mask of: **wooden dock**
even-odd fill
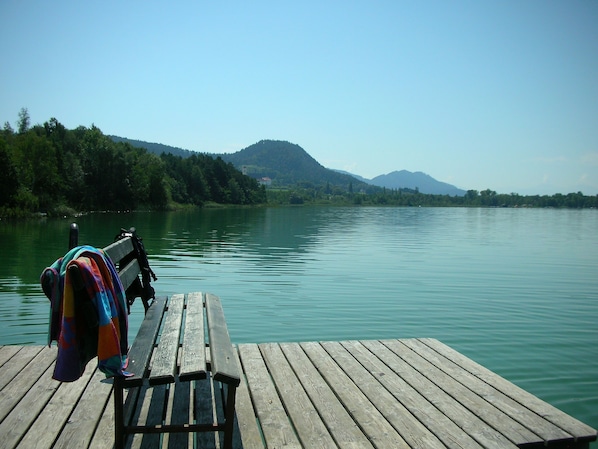
[[[236,447],[248,449],[259,448],[450,448],[588,448],[597,436],[596,430],[567,415],[436,340],[430,339],[403,340],[241,344],[236,347],[244,378],[237,392],[237,418]],[[83,377],[74,383],[60,383],[51,379],[57,349],[38,346],[1,346],[0,351],[0,446],[6,449],[113,448],[113,426],[112,383],[90,362]],[[220,413],[219,406],[201,401],[203,388],[215,388],[210,380],[150,388],[142,387],[138,393],[140,399],[134,419],[158,423],[162,420],[175,421],[180,414]],[[213,434],[191,435],[171,434],[166,436],[138,435],[128,441],[127,447],[218,448],[219,443]]]

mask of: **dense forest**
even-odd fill
[[[115,142],[94,126],[68,130],[53,117],[42,125],[31,126],[27,109],[21,109],[16,131],[6,122],[0,135],[0,217],[26,216],[39,212],[56,215],[95,210],[165,209],[187,204],[200,205],[210,202],[226,204],[253,205],[267,202],[265,189],[256,180],[244,175],[231,164],[220,159],[198,153],[186,158],[169,154],[156,155],[122,142]]]
[[[293,185],[266,189],[254,178],[244,175],[229,162],[225,162],[222,157],[193,152],[188,158],[166,152],[158,155],[124,141],[115,141],[113,137],[105,135],[95,125],[68,130],[53,117],[42,125],[31,126],[27,109],[21,109],[15,131],[7,121],[0,133],[0,218],[30,216],[39,212],[53,216],[71,215],[79,212],[105,210],[117,211],[146,209],[159,210],[171,209],[189,205],[201,206],[210,203],[245,205],[267,204],[276,205],[300,204],[420,206],[516,207],[598,208],[598,196],[587,196],[579,192],[566,194],[523,196],[515,193],[501,194],[489,189],[481,191],[470,190],[463,196],[424,194],[417,189],[388,189],[367,185],[347,175],[327,183],[311,180],[295,181]]]

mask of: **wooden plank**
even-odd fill
[[[130,262],[123,268],[119,272],[118,274],[124,289],[129,288],[137,278],[141,270],[137,259],[135,259]]]
[[[573,439],[572,436],[540,416],[532,412],[518,402],[504,394],[432,349],[421,342],[412,339],[401,342],[452,378],[466,387],[504,413],[528,429],[533,429],[534,434],[538,435],[544,442]]]
[[[132,388],[124,389],[123,394],[123,417],[125,426],[130,425],[134,415],[136,409],[141,402],[140,395],[143,387],[134,387]],[[114,427],[116,417],[114,416],[112,420],[112,426]],[[114,415],[115,411],[113,406],[112,414]]]
[[[92,440],[97,425],[107,405],[112,392],[112,382],[107,380],[104,374],[96,370],[79,401],[76,405],[66,424],[52,449],[68,449],[76,447],[87,448]]]
[[[122,259],[130,253],[134,251],[133,243],[131,236],[123,239],[118,240],[103,248],[104,252],[108,255],[115,265]]]
[[[280,346],[309,397],[318,411],[339,448],[344,449],[359,449],[374,448],[370,442],[355,422],[349,412],[338,399],[335,393],[329,386],[300,346],[296,343],[284,343]]]
[[[88,449],[113,449],[115,440],[115,429],[114,402],[114,394],[111,394],[105,407],[103,413],[102,413]],[[136,390],[135,388],[129,391],[129,393]]]
[[[498,399],[496,393],[490,402],[476,394],[468,385],[459,382],[428,361],[424,357],[412,350],[401,350],[401,358],[413,364],[422,364],[424,374],[432,381],[438,385],[442,385],[442,389],[478,416],[489,425],[518,445],[523,444],[539,444],[545,441],[538,433],[542,428],[535,426],[529,428],[514,419],[495,405],[494,401]],[[391,350],[399,345],[396,341],[389,344]],[[571,438],[566,433],[558,432],[564,438]],[[400,343],[405,346],[408,341]],[[463,371],[464,376],[468,373]]]
[[[356,386],[350,378],[334,360],[333,361],[319,343],[301,343],[301,346],[320,373],[352,416],[373,445],[378,448],[409,448],[407,443],[384,417],[361,390]]]
[[[97,364],[92,360],[87,366],[82,376],[77,381],[66,383],[59,382],[52,379],[58,386],[58,390],[55,393],[45,405],[41,413],[36,417],[35,422],[24,435],[17,448],[21,449],[40,448],[50,448],[58,437],[63,428],[66,424],[72,412],[95,373],[97,369]],[[51,376],[51,372],[47,372],[47,375]],[[49,368],[52,370],[54,365]]]
[[[413,365],[407,362],[398,355],[402,351],[379,351],[371,342],[363,341],[364,345],[371,350],[409,384],[423,395],[449,418],[483,446],[502,447],[513,447],[513,442],[509,436],[505,436],[492,427],[460,402],[444,390],[444,385],[439,385],[427,377],[426,367],[424,363]],[[399,341],[383,341],[388,348],[393,342],[397,344],[399,350],[402,346],[404,353],[407,348],[401,345]],[[532,433],[528,432],[530,439],[535,437]]]
[[[25,351],[28,358],[32,353],[37,353],[29,362],[26,366],[22,368],[16,377],[0,391],[0,422],[6,417],[23,397],[32,387],[50,366],[54,361],[57,353],[55,349],[45,348],[40,351],[40,347],[34,347],[35,351]]]
[[[247,376],[247,381],[262,433],[266,442],[266,447],[283,447],[289,449],[302,447],[288,419],[283,405],[278,395],[257,345],[243,344],[238,346],[239,354]]]
[[[396,373],[392,364],[388,365],[375,354],[382,353],[393,354],[386,347],[375,341],[365,342],[350,341],[342,343],[363,367],[373,375],[396,398],[397,402],[403,406],[431,432],[439,437],[448,449],[462,449],[466,448],[479,449],[483,446],[478,443],[444,414],[431,402]],[[500,442],[490,441],[486,448],[493,449],[515,447],[509,441],[503,438]],[[367,343],[374,352],[363,345]]]
[[[16,354],[22,347],[23,346],[12,345],[8,345],[6,346],[0,346],[0,368]]]
[[[165,419],[165,424],[171,424],[176,425],[193,423],[193,411],[191,406],[192,402],[192,387],[191,389],[192,382],[182,382],[177,378],[174,384],[169,385],[168,405],[166,410]],[[193,438],[190,438],[190,433],[166,433],[163,438],[163,447],[170,447],[180,449],[186,448],[193,449]],[[204,402],[209,398],[203,397]]]
[[[258,345],[272,377],[278,388],[278,392],[285,406],[286,411],[294,426],[300,440],[304,447],[313,448],[332,448],[337,447],[316,409],[285,357],[279,345],[273,343]]]
[[[166,296],[155,299],[150,306],[141,324],[136,337],[129,352],[129,365],[127,369],[134,375],[126,379],[126,383],[127,387],[136,386],[141,386],[143,378],[146,373],[161,323],[167,300]]]
[[[203,310],[204,310],[202,293],[189,293],[187,297],[182,352],[179,377],[181,381],[186,381],[206,378],[206,362],[204,318]]]
[[[562,429],[576,438],[585,441],[594,441],[596,438],[596,430],[519,387],[446,345],[435,339],[418,339],[423,343],[433,349],[444,357],[450,360],[465,370],[491,386]]]
[[[164,318],[164,325],[160,335],[159,342],[154,354],[149,381],[151,385],[155,385],[174,382],[177,366],[177,360],[180,338],[184,298],[184,294],[175,294],[170,299],[168,303],[168,308]]]
[[[215,380],[238,386],[240,382],[240,373],[230,339],[228,332],[220,299],[216,296],[208,293],[206,295],[206,308],[211,359],[211,370]]]
[[[392,425],[412,449],[446,449],[445,445],[413,415],[385,387],[374,374],[363,366],[367,367],[378,360],[370,353],[371,357],[362,357],[358,362],[352,350],[357,350],[364,347],[355,342],[325,342],[321,344],[328,353],[343,369],[353,381]],[[475,447],[479,447],[476,443]]]
[[[167,399],[167,384],[152,387],[143,387],[140,396],[141,403],[137,410],[137,412],[132,421],[132,425],[139,425],[152,426],[164,424],[164,404]],[[137,434],[129,436],[128,441],[131,441],[130,449],[136,449],[140,448],[147,449],[160,447],[161,436],[158,434]]]
[[[29,364],[33,358],[35,358],[44,347],[35,345],[37,346],[15,346],[18,351],[11,350],[7,350],[7,354],[13,353],[12,357],[5,364],[0,367],[0,391],[13,380],[16,376],[20,374],[27,364]],[[52,350],[56,351],[56,347]],[[4,408],[1,404],[0,407]]]
[[[35,419],[41,412],[46,404],[59,387],[60,383],[52,379],[53,365],[50,365],[37,382],[32,386],[4,420],[0,424],[0,435],[2,435],[2,447],[5,449],[10,449],[14,448],[21,438],[32,425]]]
[[[213,399],[214,395],[214,386],[211,377],[204,379],[195,381],[194,404],[195,415],[198,423],[210,423],[215,421],[216,409]],[[202,432],[196,434],[197,444],[197,448],[209,448],[216,447],[216,441],[218,438],[217,432]]]
[[[240,384],[236,392],[236,402],[235,407],[240,435],[242,443],[240,447],[258,449],[263,449],[265,446],[259,428],[257,424],[255,415],[246,378],[242,377]],[[236,346],[235,355],[238,365],[242,367],[241,361],[239,358],[238,348]],[[245,369],[241,368],[242,371]]]
[[[225,403],[230,385],[216,381],[212,378],[211,386],[212,388],[212,399],[215,415],[214,423],[224,423],[226,418],[225,415]],[[224,444],[224,432],[216,432],[215,436],[221,448]],[[238,431],[235,433],[235,426],[233,421],[233,438],[239,438]],[[233,441],[233,447],[235,442]],[[237,388],[235,387],[230,387],[231,388]]]
[[[398,353],[403,360],[415,367],[420,373],[445,391],[453,400],[457,401],[491,427],[517,445],[529,443],[537,444],[543,442],[542,438],[491,404],[464,385],[460,383],[439,369],[412,350],[406,347],[404,343],[395,340],[384,342],[393,352]]]

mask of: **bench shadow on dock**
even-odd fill
[[[595,430],[518,387],[434,339],[408,339],[404,340],[245,344],[234,346],[243,375],[237,394],[234,447],[253,448],[511,448],[519,447],[588,448],[596,438]],[[4,448],[112,448],[114,444],[114,414],[112,384],[90,361],[82,378],[72,383],[61,383],[51,379],[57,349],[40,346],[1,346],[0,351],[0,439]],[[218,405],[204,400],[207,389],[220,387],[209,379],[140,389],[135,419],[152,424],[186,422],[201,416],[222,413]],[[151,447],[221,447],[215,434],[147,434],[128,437],[126,448]]]

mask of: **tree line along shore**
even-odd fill
[[[231,164],[209,154],[195,153],[188,157],[164,153],[158,155],[125,142],[116,142],[95,126],[88,127],[80,126],[69,131],[53,117],[42,125],[30,126],[28,110],[21,109],[16,131],[6,122],[0,135],[0,218],[18,218],[38,215],[61,216],[96,210],[166,210],[212,204],[233,205],[285,205],[312,204],[335,205],[415,206],[597,208],[598,196],[588,196],[580,192],[564,194],[523,196],[515,193],[501,194],[489,189],[481,191],[470,190],[462,196],[424,194],[415,189],[389,189],[370,186],[367,192],[353,188],[352,182],[347,185],[332,185],[328,182],[299,182],[292,185],[268,189],[257,180],[245,175]]]

